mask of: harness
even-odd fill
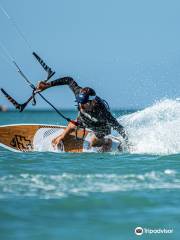
[[[82,127],[80,125],[76,127],[75,132],[75,136],[76,140],[84,140],[86,132],[86,128],[84,127]],[[81,127],[81,129],[83,128],[83,135],[80,139],[80,137],[78,137],[78,131]]]
[[[77,140],[84,140],[86,133],[86,128],[90,128],[93,131],[97,132],[101,132],[107,134],[108,130],[106,126],[106,121],[102,121],[104,120],[102,119],[106,120],[106,115],[105,117],[102,113],[101,116],[101,120],[99,117],[99,112],[101,112],[101,110],[103,114],[103,110],[108,111],[110,111],[110,109],[109,105],[105,100],[101,98],[96,95],[97,96],[92,96],[92,100],[91,98],[90,101],[94,101],[95,99],[95,106],[97,103],[97,107],[99,104],[99,109],[97,108],[94,112],[92,107],[91,111],[87,111],[80,109],[80,105],[79,104],[75,104],[75,105],[78,109],[79,113],[78,120],[79,118],[79,122],[76,127],[75,132],[75,136]],[[83,135],[82,137],[78,137],[78,132],[80,128],[83,129]],[[78,103],[77,99],[75,102],[77,102]]]

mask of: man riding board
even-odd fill
[[[69,135],[78,126],[83,128],[87,128],[93,131],[93,136],[90,141],[90,147],[104,147],[106,150],[111,144],[111,140],[104,137],[111,133],[111,127],[119,133],[123,138],[127,146],[128,143],[128,138],[122,125],[119,124],[117,120],[113,116],[110,111],[108,104],[104,100],[97,96],[95,92],[92,88],[89,87],[81,88],[73,78],[69,77],[63,77],[47,83],[48,82],[40,81],[37,87],[37,91],[42,91],[48,88],[61,85],[68,85],[73,92],[75,96],[78,107],[78,115],[75,121],[76,124],[70,122],[62,134],[57,137],[53,139],[52,143],[54,147],[61,143],[65,137]]]

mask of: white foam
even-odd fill
[[[58,198],[67,197],[71,195],[83,196],[87,196],[92,193],[97,193],[129,191],[140,191],[150,189],[180,189],[180,180],[178,175],[175,170],[171,169],[166,169],[162,171],[153,171],[147,172],[140,174],[125,174],[121,175],[117,174],[81,174],[63,173],[56,175],[34,174],[30,174],[24,173],[16,175],[8,175],[0,177],[0,198],[12,197],[15,196],[36,197],[45,199],[52,198]]]
[[[118,118],[119,122],[126,128],[128,133],[130,144],[132,145],[131,150],[132,153],[137,153],[160,154],[175,154],[180,153],[180,100],[178,99],[173,100],[169,99],[165,99],[156,103],[152,106],[140,111]]]

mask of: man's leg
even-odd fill
[[[108,138],[104,138],[104,136],[98,137],[95,135],[91,138],[91,144],[90,142],[91,147],[102,147],[102,151],[105,152],[110,151],[112,146],[112,140]]]

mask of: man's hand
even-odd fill
[[[49,83],[44,82],[46,81],[41,81],[39,82],[38,83],[36,89],[35,93],[36,92],[37,93],[42,91],[48,88],[49,87],[50,87]]]
[[[61,140],[62,142],[63,136],[61,135],[57,137],[52,140],[52,145],[54,149],[55,149],[58,144],[60,144]]]

